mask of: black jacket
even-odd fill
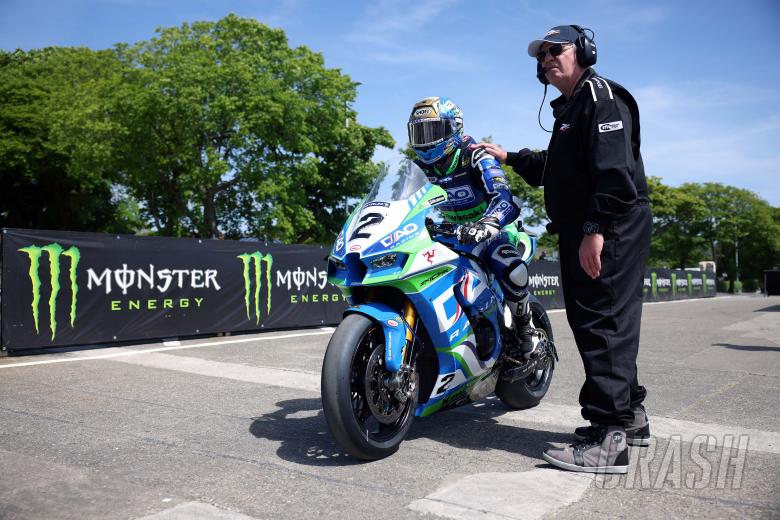
[[[648,204],[648,191],[640,149],[640,128],[638,107],[630,93],[620,85],[597,75],[592,68],[584,72],[570,100],[561,95],[551,102],[555,119],[552,136],[547,151],[533,152],[527,149],[508,154],[507,163],[531,185],[544,186],[546,211],[552,223],[547,228],[553,232],[563,228],[581,228],[586,221],[598,223],[602,231],[618,216],[636,204]]]

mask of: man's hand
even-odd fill
[[[481,149],[485,150],[497,159],[500,163],[505,164],[507,157],[507,152],[497,145],[492,143],[482,142],[481,143],[473,144],[469,146],[469,150]]]
[[[477,222],[460,225],[457,229],[457,237],[458,241],[464,244],[471,244],[493,239],[499,234],[500,230],[498,223],[493,219],[488,219]]]
[[[579,250],[579,257],[580,265],[587,275],[594,279],[600,276],[601,272],[601,254],[604,242],[604,236],[598,233],[584,235]]]

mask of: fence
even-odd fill
[[[2,347],[11,352],[60,346],[151,339],[226,332],[262,330],[337,324],[347,303],[338,289],[327,282],[326,267],[327,249],[318,246],[272,245],[255,242],[147,237],[85,233],[4,229],[2,253]],[[645,280],[645,299],[664,300],[715,295],[714,281],[701,273],[650,269]],[[538,261],[530,265],[530,290],[549,308],[563,307],[558,262]]]

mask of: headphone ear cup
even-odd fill
[[[536,76],[539,81],[544,85],[549,85],[549,82],[546,77],[545,74],[543,67],[541,63],[537,62],[537,71]]]
[[[595,44],[584,34],[580,34],[575,43],[576,51],[576,58],[579,64],[583,67],[589,67],[595,64],[597,59],[596,48]]]

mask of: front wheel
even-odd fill
[[[323,411],[330,430],[340,445],[352,456],[366,460],[376,460],[390,455],[396,451],[410,429],[415,411],[417,399],[417,389],[415,384],[411,397],[401,401],[397,398],[395,391],[387,385],[391,375],[384,367],[384,336],[381,327],[365,316],[358,314],[350,314],[342,321],[328,344],[322,368],[321,383]]]
[[[555,365],[555,360],[552,352],[548,352],[541,364],[537,369],[524,379],[511,382],[499,378],[496,387],[495,393],[504,404],[513,409],[522,409],[536,407],[549,389]],[[532,326],[536,328],[543,333],[542,340],[546,339],[551,342],[553,341],[553,331],[547,314],[541,303],[532,299],[529,304],[532,315]]]

